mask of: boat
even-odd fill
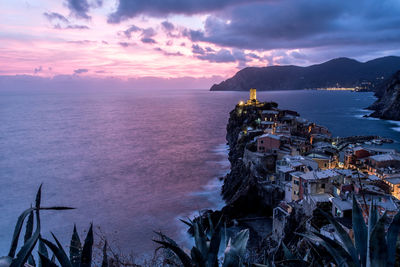
[[[367,145],[372,145],[372,142],[368,141],[367,141],[363,143]]]
[[[372,140],[372,143],[376,145],[382,145],[383,143],[383,141],[379,139],[376,139]]]

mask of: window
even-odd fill
[[[325,189],[325,183],[323,183],[322,185],[321,183],[321,188]]]
[[[299,185],[299,181],[298,180],[294,180],[294,184],[297,185]]]
[[[263,140],[260,140],[260,143],[263,144]]]

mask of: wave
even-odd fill
[[[368,114],[357,114],[355,115],[354,116],[354,117],[360,119],[375,120],[381,120],[378,118],[370,117],[366,117],[364,116]]]
[[[395,131],[400,132],[400,121],[396,121],[390,120],[387,122],[392,123],[390,124],[397,126],[395,127],[391,127],[391,129]]]
[[[211,151],[222,158],[217,162],[221,169],[219,175],[210,180],[207,184],[203,185],[201,190],[189,193],[190,196],[200,196],[210,203],[212,204],[204,209],[209,209],[218,210],[224,207],[225,203],[221,195],[221,190],[223,182],[219,177],[224,176],[230,171],[230,163],[228,159],[229,146],[225,144],[221,144]],[[178,220],[176,220],[179,224],[178,226],[180,237],[179,243],[183,244],[187,248],[191,248],[194,244],[193,238],[191,238],[187,232],[188,227]],[[179,215],[176,219],[186,219],[188,218],[192,219],[200,215],[201,211],[197,210],[183,216]]]

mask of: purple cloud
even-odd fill
[[[34,69],[34,74],[36,74],[43,71],[43,70],[42,66],[38,66],[40,67]]]
[[[163,21],[161,24],[164,30],[168,32],[171,32],[175,28],[173,24],[167,21]]]
[[[165,17],[171,14],[181,14],[190,15],[215,11],[231,6],[253,2],[264,1],[262,0],[187,0],[167,0],[163,1],[151,0],[118,0],[118,6],[116,11],[109,16],[108,21],[110,23],[118,23],[124,20],[143,14],[156,17]]]
[[[148,38],[145,37],[141,38],[141,42],[148,44],[154,44],[158,43],[152,38]]]
[[[66,3],[67,6],[71,12],[71,14],[75,16],[76,18],[85,19],[89,19],[91,18],[88,14],[90,6],[87,0],[67,0]]]
[[[396,0],[390,0],[383,2],[367,0],[361,4],[357,2],[349,1],[338,4],[336,0],[282,0],[251,3],[238,7],[233,6],[210,15],[206,20],[204,30],[184,30],[182,34],[195,42],[207,42],[226,47],[235,47],[241,49],[259,49],[263,50],[305,48],[324,48],[329,51],[333,47],[358,47],[365,51],[372,46],[376,49],[397,49],[396,45],[400,42],[400,37],[398,25],[400,25],[400,6]],[[293,54],[293,58],[300,55]]]
[[[81,68],[79,69],[74,70],[74,74],[78,75],[79,74],[86,73],[90,70]]]
[[[123,32],[127,38],[131,38],[131,36],[132,32],[136,32],[141,31],[141,28],[140,28],[135,25],[131,25],[128,29]]]
[[[69,23],[69,20],[64,16],[58,13],[54,12],[44,12],[43,14],[46,18],[47,19],[51,22],[54,20],[58,20],[64,23]]]

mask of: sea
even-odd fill
[[[114,89],[104,90],[72,88],[68,90],[14,90],[10,88],[1,88],[0,94],[0,255],[7,255],[15,223],[20,213],[34,203],[35,194],[39,186],[43,184],[42,206],[62,205],[77,208],[69,211],[42,211],[42,232],[44,237],[51,239],[50,232],[54,233],[67,248],[75,224],[83,239],[90,224],[93,223],[97,240],[103,235],[116,248],[139,257],[152,254],[156,246],[152,240],[155,236],[154,231],[160,231],[173,238],[183,246],[189,244],[185,226],[179,219],[191,218],[206,209],[218,209],[224,205],[220,195],[221,182],[219,178],[226,174],[230,167],[227,158],[228,149],[225,138],[229,113],[239,101],[248,99],[248,92],[212,92],[205,89],[193,90],[166,90]],[[373,93],[304,90],[300,91],[284,91],[258,92],[257,97],[260,101],[276,101],[280,108],[298,111],[302,117],[328,127],[335,136],[366,135],[378,135],[393,139],[395,143],[383,146],[400,149],[400,123],[363,117],[371,111],[364,110],[376,100]]]

